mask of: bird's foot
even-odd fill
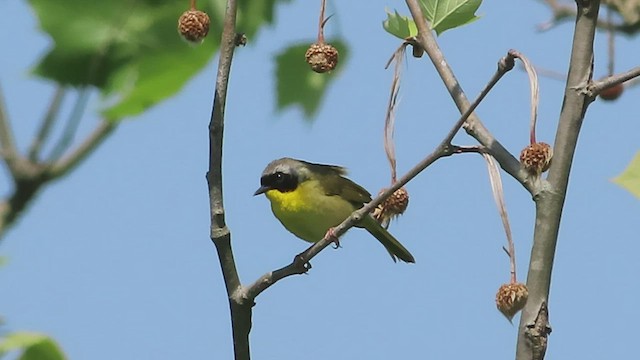
[[[328,229],[326,235],[324,236],[334,244],[334,249],[336,249],[340,248],[340,243],[339,239],[335,234],[334,228],[333,227]]]

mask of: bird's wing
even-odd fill
[[[320,182],[323,187],[325,194],[329,196],[338,195],[350,202],[357,208],[362,207],[364,203],[370,202],[372,199],[370,193],[362,187],[344,176],[347,172],[345,168],[338,166],[304,162],[308,167],[312,168],[314,174],[322,178]]]
[[[336,174],[325,176],[323,180],[320,182],[324,188],[325,194],[330,196],[337,195],[353,204],[355,208],[359,208],[363,206],[363,204],[371,201],[371,195],[367,190],[349,179],[339,175]]]

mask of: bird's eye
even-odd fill
[[[281,187],[288,182],[291,177],[291,176],[282,172],[276,172],[274,181],[276,185],[276,186]]]
[[[282,172],[276,172],[268,177],[265,181],[273,188],[281,191],[282,192],[286,192],[294,190],[297,186],[297,180],[295,176],[291,174]]]

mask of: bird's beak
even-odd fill
[[[254,194],[254,196],[265,193],[266,191],[270,190],[270,188],[266,186],[262,186],[256,190]]]

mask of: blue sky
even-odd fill
[[[177,96],[137,118],[126,120],[106,143],[74,173],[46,188],[0,245],[0,254],[10,260],[0,271],[0,315],[6,320],[2,331],[29,330],[52,334],[72,359],[229,359],[233,354],[227,301],[215,249],[209,239],[208,197],[206,183],[208,133],[216,60]],[[348,359],[513,357],[517,330],[494,307],[495,290],[510,278],[508,260],[501,248],[506,240],[490,191],[485,163],[478,155],[462,155],[440,160],[407,186],[411,199],[408,211],[390,229],[416,255],[416,265],[393,264],[383,248],[364,231],[355,229],[343,237],[341,250],[327,249],[314,260],[311,273],[283,280],[257,299],[251,339],[255,359]],[[244,283],[285,264],[307,246],[290,234],[273,218],[265,197],[253,197],[262,169],[272,159],[288,156],[349,167],[350,177],[374,193],[389,183],[389,171],[382,144],[384,114],[392,73],[383,66],[399,42],[381,29],[386,7],[404,11],[404,1],[332,2],[327,33],[344,36],[353,50],[343,72],[331,87],[313,124],[304,121],[299,109],[275,110],[272,57],[292,42],[313,40],[319,4],[299,1],[278,8],[276,26],[264,30],[236,53],[232,70],[225,131],[224,185],[227,222],[231,229],[235,256]],[[638,149],[637,89],[630,89],[615,103],[594,102],[587,113],[574,164],[555,263],[550,306],[552,332],[548,354],[552,358],[628,358],[635,353],[635,325],[640,319],[637,298],[640,293],[637,226],[640,202],[609,180],[623,170]],[[535,27],[551,16],[540,2],[485,2],[480,9],[480,21],[443,34],[438,41],[468,96],[473,98],[490,77],[499,58],[512,47],[527,55],[536,66],[566,72],[572,34],[572,21],[540,34]],[[0,22],[6,33],[0,40],[0,82],[21,149],[26,148],[53,92],[52,84],[31,77],[27,72],[50,44],[23,1],[0,2]],[[396,125],[398,170],[401,175],[434,148],[459,115],[426,57],[407,61]],[[517,154],[528,143],[529,87],[524,71],[508,73],[477,111],[484,123],[508,149]],[[519,279],[525,280],[534,222],[534,209],[529,194],[504,174],[507,206],[516,243]],[[565,84],[541,77],[538,139],[552,144]],[[618,38],[616,68],[621,71],[637,65],[640,51],[632,39]],[[595,77],[606,75],[606,36],[597,34]],[[100,104],[94,96],[80,133],[92,130]],[[454,141],[460,145],[476,144],[463,133]],[[0,194],[7,194],[9,183],[4,175],[0,180]]]

